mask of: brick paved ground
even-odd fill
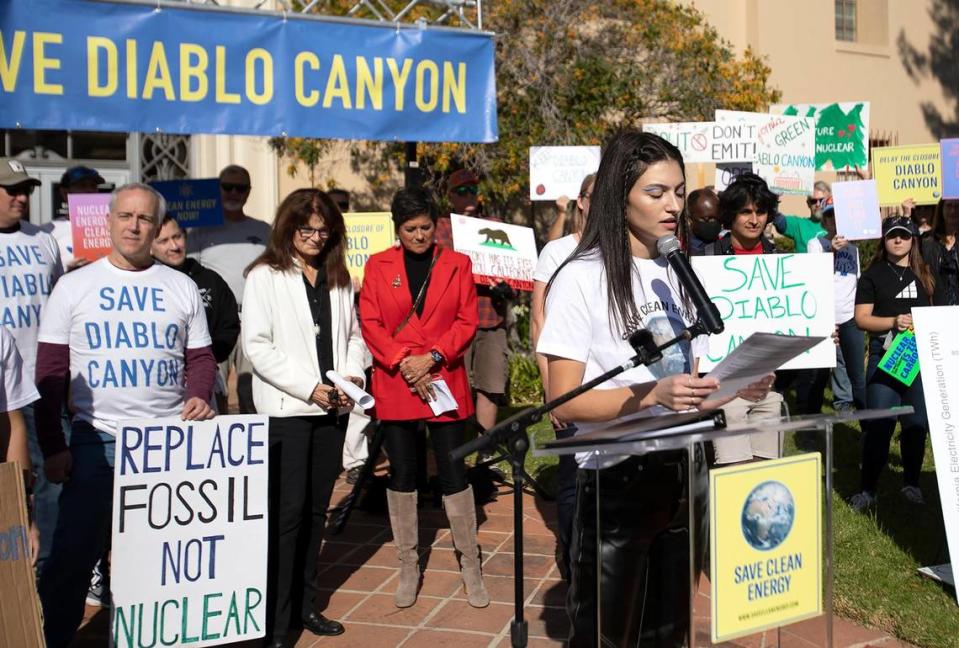
[[[355,512],[343,534],[328,538],[321,553],[321,606],[327,616],[344,622],[348,632],[337,638],[320,638],[305,632],[296,643],[297,648],[395,648],[473,648],[498,648],[510,646],[509,629],[513,615],[512,498],[508,487],[501,487],[499,499],[478,509],[479,538],[483,551],[486,582],[493,601],[488,609],[476,610],[467,605],[460,582],[449,530],[443,510],[421,504],[420,522],[421,562],[424,569],[418,601],[412,608],[398,609],[391,603],[399,572],[386,513]],[[561,646],[569,628],[564,606],[566,588],[555,563],[554,505],[528,494],[524,496],[525,549],[524,583],[530,648]],[[898,648],[905,645],[881,632],[865,629],[843,619],[835,619],[835,647],[840,648]],[[781,648],[810,648],[824,645],[824,625],[821,618],[789,626],[781,630]],[[74,645],[80,648],[107,646],[108,614],[96,608],[88,608],[86,623]],[[704,582],[697,608],[697,646],[708,646],[708,584]],[[776,645],[774,632],[738,640],[729,647],[758,648]],[[342,478],[337,485],[333,501],[340,501],[350,490]],[[233,648],[251,648],[259,642],[246,642]]]

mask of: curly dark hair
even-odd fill
[[[779,196],[770,190],[765,180],[754,173],[749,172],[739,175],[719,196],[719,217],[722,224],[727,230],[731,228],[737,214],[750,203],[754,204],[758,213],[767,215],[771,218],[778,208],[779,202]]]

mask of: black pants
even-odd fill
[[[555,498],[557,509],[558,535],[562,553],[561,559],[563,563],[565,577],[569,580],[571,576],[571,547],[576,508],[577,480],[577,465],[574,455],[560,455],[559,460],[556,481],[556,494]],[[576,433],[576,427],[571,425],[565,428],[557,429],[555,433],[557,439],[571,438]]]
[[[904,485],[918,487],[924,456],[928,425],[921,373],[909,387],[877,368],[885,352],[879,339],[873,337],[870,341],[867,375],[866,397],[868,409],[885,409],[910,404],[914,409],[914,413],[897,417],[901,426],[900,443]],[[862,457],[861,490],[874,494],[877,490],[880,476],[888,461],[890,443],[894,434],[897,418],[892,417],[862,422]]]
[[[381,424],[384,446],[390,462],[390,490],[402,492],[411,492],[417,490],[417,439],[422,433],[419,421],[383,421]],[[449,458],[449,453],[463,442],[465,421],[444,423],[428,423],[429,435],[433,446],[441,488],[444,495],[451,495],[465,490],[467,486],[465,467],[462,459],[454,462]]]
[[[315,603],[317,560],[325,529],[328,509],[335,481],[342,468],[341,460],[348,416],[325,415],[296,417],[270,418],[270,507],[270,547],[268,559],[268,604],[267,633],[274,640],[285,640],[290,627],[312,611]]]
[[[578,476],[577,509],[573,541],[573,574],[567,602],[571,622],[570,647],[609,647],[677,648],[684,645],[689,625],[689,510],[686,450],[677,450],[632,457],[610,468],[599,471],[599,530],[597,526],[597,472],[592,470],[580,470]],[[704,547],[706,489],[706,466],[701,446],[697,446],[694,468],[697,474],[696,513],[697,527],[696,531],[697,547]],[[597,584],[601,592],[600,618],[601,640],[597,641]],[[698,549],[695,568],[701,568],[701,553]]]

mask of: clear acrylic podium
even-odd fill
[[[698,591],[699,571],[696,566],[702,563],[702,548],[709,545],[708,527],[704,523],[702,513],[709,510],[708,489],[701,481],[707,474],[704,470],[687,469],[703,457],[703,444],[717,438],[759,432],[778,431],[782,449],[784,433],[810,430],[823,437],[824,488],[823,519],[823,564],[825,570],[823,603],[824,629],[822,646],[833,647],[833,512],[832,507],[834,426],[838,424],[897,416],[913,412],[911,406],[889,410],[868,410],[830,415],[785,417],[723,427],[724,423],[704,418],[700,421],[683,420],[683,415],[656,417],[633,417],[580,436],[548,442],[532,449],[535,456],[557,456],[591,451],[601,457],[685,451],[688,540],[688,574],[689,582],[687,647],[713,646],[708,628],[697,628],[697,617],[694,607]],[[605,601],[597,600],[597,634],[595,646],[601,645],[601,610],[608,605],[623,606],[623,601]],[[597,504],[602,496],[598,472],[594,481]],[[650,422],[657,419],[670,427],[658,427]],[[773,643],[779,645],[777,631]],[[601,560],[601,552],[597,552],[597,561]],[[697,532],[706,533],[705,537],[698,536]],[[596,565],[598,574],[603,565]]]

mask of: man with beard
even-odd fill
[[[188,232],[188,255],[204,266],[219,274],[228,284],[241,311],[245,280],[244,271],[265,249],[271,230],[269,224],[244,214],[244,207],[251,192],[251,179],[248,171],[239,165],[229,165],[222,170],[219,177],[225,223],[221,226],[193,228]],[[225,385],[231,364],[237,376],[237,390],[240,413],[255,413],[252,394],[252,369],[242,350],[242,345],[237,344],[229,360],[220,364],[221,379]]]

